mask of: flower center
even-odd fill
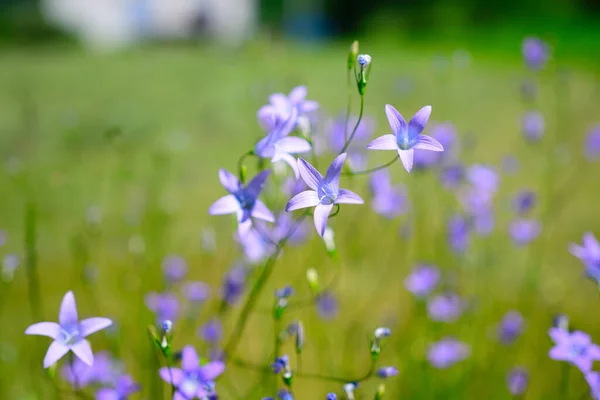
[[[333,188],[330,184],[322,184],[318,189],[318,194],[321,204],[325,205],[329,205],[334,204],[337,199],[338,195],[338,191]]]
[[[71,324],[73,325],[62,326],[60,332],[61,336],[60,337],[62,342],[66,345],[72,345],[80,341],[81,338],[78,324]]]
[[[255,202],[255,198],[249,194],[244,190],[239,190],[235,195],[235,196],[243,210],[251,211],[253,209]]]
[[[585,355],[587,351],[587,346],[586,346],[579,344],[571,344],[570,349],[570,354],[571,354],[573,358],[580,357]]]
[[[399,135],[397,138],[397,143],[398,147],[402,150],[408,150],[413,147],[413,143],[411,143],[409,139],[407,134],[402,134],[404,135]]]

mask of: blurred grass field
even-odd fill
[[[453,122],[458,128],[465,163],[500,165],[506,155],[516,156],[520,167],[514,175],[503,175],[496,201],[497,228],[489,238],[475,238],[465,257],[455,257],[446,244],[446,223],[451,211],[460,210],[455,196],[443,188],[432,171],[406,173],[399,164],[392,165],[393,181],[406,183],[413,208],[409,214],[391,222],[376,215],[369,206],[345,207],[331,223],[336,232],[340,260],[330,259],[316,234],[305,246],[286,249],[239,346],[240,357],[267,366],[274,330],[269,313],[274,288],[293,283],[298,300],[310,296],[304,277],[307,267],[316,267],[324,283],[339,275],[335,288],[341,311],[333,321],[321,321],[313,307],[290,312],[289,319],[301,319],[306,327],[307,342],[302,370],[356,378],[369,368],[368,338],[376,326],[387,325],[394,331],[381,356],[381,365],[397,365],[401,375],[387,383],[389,398],[502,399],[509,397],[505,384],[506,371],[515,364],[529,368],[532,382],[526,398],[557,398],[562,366],[546,357],[551,343],[546,333],[556,312],[570,315],[572,323],[600,341],[600,329],[592,315],[598,301],[597,288],[582,277],[582,266],[567,251],[568,242],[579,242],[584,231],[597,231],[600,223],[600,164],[590,164],[581,157],[584,135],[600,118],[600,69],[576,57],[555,58],[539,76],[540,89],[537,108],[546,116],[547,132],[540,144],[526,144],[519,128],[524,107],[518,91],[522,78],[532,78],[521,63],[519,42],[514,42],[514,53],[487,54],[485,50],[465,48],[469,54],[449,46],[436,47],[361,42],[361,47],[375,60],[366,98],[366,113],[377,120],[376,136],[388,132],[383,106],[390,102],[407,117],[427,103],[433,106],[432,120]],[[118,330],[91,338],[93,350],[110,349],[125,362],[126,370],[145,386],[142,398],[159,399],[158,377],[146,328],[154,319],[143,303],[145,293],[163,289],[160,261],[168,254],[180,254],[190,263],[189,279],[206,281],[213,286],[214,301],[206,305],[196,324],[200,326],[215,309],[222,276],[240,258],[230,218],[208,216],[207,207],[223,193],[216,174],[219,168],[235,170],[238,157],[250,148],[262,134],[254,114],[272,92],[287,92],[296,85],[307,84],[310,98],[320,102],[323,119],[344,112],[346,93],[344,69],[346,45],[315,46],[260,42],[233,52],[197,47],[150,47],[113,55],[91,55],[75,49],[4,50],[0,59],[0,183],[0,226],[9,236],[0,253],[24,255],[25,204],[36,208],[38,221],[37,241],[43,320],[54,320],[64,292],[74,290],[81,316],[108,316],[118,322]],[[41,368],[47,339],[24,336],[23,330],[34,321],[29,308],[26,275],[22,264],[11,283],[3,283],[0,294],[0,399],[36,399],[34,389],[40,384],[46,399],[55,395]],[[439,265],[450,282],[473,306],[456,324],[429,323],[423,309],[404,288],[403,280],[415,263],[423,261]],[[507,234],[512,196],[521,188],[531,188],[541,195],[534,214],[542,219],[543,235],[527,248],[515,248]],[[426,366],[426,345],[450,334],[472,345],[472,357],[447,371]],[[231,366],[218,384],[223,399],[245,398],[239,395],[262,383],[251,399],[272,394],[273,378],[266,379],[259,373]],[[506,311],[521,310],[526,320],[525,334],[507,349],[493,339],[493,329]],[[326,391],[339,391],[339,384],[299,377],[294,388],[298,399],[321,398]],[[194,344],[203,353],[206,349],[196,334],[196,326],[181,324],[176,329],[176,345]],[[201,247],[201,230],[213,226],[216,233],[216,254],[207,254]],[[587,391],[583,377],[571,373],[569,398],[578,398]],[[367,177],[353,177],[346,186],[368,199]],[[91,205],[100,208],[103,219],[98,228],[91,228],[85,219]],[[377,382],[373,380],[362,385],[363,398],[371,398]],[[370,166],[386,161],[389,155],[372,152]],[[96,269],[91,285],[81,278],[90,264]],[[226,328],[234,322],[239,306],[225,318]],[[138,241],[145,243],[142,254],[129,251]],[[398,233],[406,225],[412,229],[408,239]],[[269,205],[279,211],[285,204],[285,198]],[[325,154],[319,163],[326,166],[332,157]],[[283,350],[293,354],[291,344]]]

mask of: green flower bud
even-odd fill
[[[318,293],[320,289],[319,281],[319,277],[317,271],[313,268],[309,268],[306,273],[307,280],[310,288],[313,293]]]
[[[379,400],[383,399],[385,392],[385,386],[382,382],[378,387],[377,391],[375,395],[375,400]]]
[[[349,49],[348,58],[348,70],[352,70],[354,68],[356,60],[358,55],[359,47],[359,43],[356,39],[351,45]]]

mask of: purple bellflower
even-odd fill
[[[469,245],[470,241],[470,227],[466,219],[462,216],[457,214],[452,217],[448,222],[447,231],[448,229],[448,241],[452,250],[456,253],[464,253],[467,249]]]
[[[454,322],[460,317],[465,307],[464,302],[459,296],[453,293],[447,293],[445,294],[435,296],[430,299],[427,306],[430,319],[434,321],[449,322]]]
[[[524,114],[522,118],[522,130],[525,136],[529,141],[534,142],[539,141],[542,137],[544,133],[545,129],[545,122],[543,116],[540,112],[535,111],[531,111]]]
[[[240,298],[243,293],[245,286],[247,274],[247,269],[242,265],[236,265],[225,276],[222,288],[222,294],[223,301],[230,305],[234,305]]]
[[[595,281],[600,286],[600,244],[593,234],[590,232],[586,232],[583,237],[583,246],[574,243],[570,244],[569,249],[570,253],[579,259],[584,265],[586,275]]]
[[[269,98],[270,104],[263,106],[258,112],[259,121],[264,120],[266,115],[272,115],[278,120],[288,120],[294,109],[299,117],[318,109],[319,105],[316,101],[306,100],[307,92],[307,88],[304,86],[298,86],[293,89],[288,96],[282,93],[274,93]]]
[[[438,284],[440,279],[440,272],[438,268],[432,265],[424,264],[420,264],[413,268],[410,275],[404,280],[404,284],[408,291],[418,297],[426,297],[433,291]]]
[[[524,321],[523,317],[519,312],[515,311],[508,311],[504,316],[498,326],[497,331],[497,336],[499,341],[505,344],[511,344],[520,336],[523,331],[524,327]]]
[[[434,138],[421,134],[428,120],[431,113],[431,106],[425,106],[414,115],[407,125],[402,115],[392,106],[388,104],[385,107],[386,114],[393,134],[387,134],[376,139],[369,144],[367,148],[373,150],[392,150],[397,151],[403,165],[408,172],[412,171],[414,154],[415,149],[419,149],[433,151],[444,151],[443,146]]]
[[[205,302],[210,296],[210,285],[204,282],[198,281],[190,281],[183,284],[181,288],[181,291],[184,297],[190,302],[194,304],[201,304]]]
[[[316,308],[319,315],[322,319],[327,320],[333,319],[337,314],[339,310],[339,305],[337,300],[331,292],[327,291],[322,291],[324,292],[319,293],[315,300],[316,302]]]
[[[599,125],[592,128],[589,132],[585,141],[584,146],[584,154],[588,161],[594,161],[600,159],[600,125]]]
[[[311,190],[303,191],[292,198],[286,205],[286,212],[314,206],[314,224],[319,235],[323,237],[327,224],[328,216],[335,204],[364,204],[363,200],[356,194],[348,190],[339,188],[339,180],[341,171],[347,154],[343,153],[336,157],[328,169],[325,178],[310,164],[305,159],[299,158],[298,165],[302,178]]]
[[[528,244],[532,241],[536,239],[539,235],[541,231],[541,225],[539,221],[532,219],[518,219],[513,221],[510,225],[509,230],[514,243],[519,246],[523,246]]]
[[[522,47],[522,52],[525,62],[530,69],[535,70],[540,70],[547,63],[549,56],[549,52],[547,44],[541,40],[535,37],[527,37],[524,41]]]
[[[529,375],[527,371],[523,368],[519,367],[515,367],[508,372],[507,379],[507,384],[509,392],[513,396],[520,396],[524,394],[527,389],[529,381]]]
[[[162,263],[162,267],[165,277],[171,282],[175,283],[180,281],[184,279],[187,272],[188,268],[186,261],[182,257],[175,255],[172,255],[165,257]]]
[[[39,335],[51,337],[54,340],[49,347],[43,363],[45,369],[54,364],[68,352],[71,351],[82,361],[87,365],[92,366],[94,362],[94,358],[90,344],[85,338],[91,334],[103,329],[111,325],[112,321],[107,318],[96,317],[79,321],[74,294],[70,291],[65,294],[62,301],[59,313],[59,323],[51,322],[42,322],[31,325],[26,329],[25,334],[30,335]]]
[[[585,378],[590,388],[590,392],[591,396],[594,400],[600,400],[600,372],[592,371],[585,374]]]
[[[428,352],[428,360],[435,368],[444,369],[449,367],[467,358],[470,354],[470,347],[467,345],[451,337],[446,337],[430,346]]]
[[[383,367],[379,368],[376,372],[376,375],[380,378],[384,379],[398,375],[398,371],[396,367],[392,366],[386,366],[388,367]]]
[[[258,197],[270,173],[268,169],[257,174],[245,187],[234,175],[222,168],[219,172],[219,178],[223,186],[230,194],[220,198],[209,207],[209,214],[213,215],[236,214],[238,222],[238,232],[240,236],[245,235],[250,229],[252,225],[251,217],[263,220],[269,222],[274,222],[275,218],[271,212],[266,206]]]
[[[592,342],[590,336],[584,332],[578,331],[570,332],[564,329],[558,328],[550,328],[549,334],[555,345],[549,352],[549,357],[554,360],[562,361],[566,361],[578,367],[584,374],[591,370],[594,361],[600,360],[600,347]]]
[[[176,320],[179,315],[180,309],[179,301],[176,295],[168,292],[163,294],[152,292],[145,295],[145,303],[148,308],[156,314],[156,318],[159,323],[165,320]]]
[[[223,334],[223,328],[222,324],[220,320],[216,318],[213,318],[208,321],[199,329],[199,333],[203,340],[215,346],[222,338]]]
[[[113,361],[109,353],[103,351],[94,355],[94,362],[92,366],[86,364],[78,358],[74,360],[74,362],[63,366],[61,373],[64,379],[70,383],[72,387],[80,389],[84,388],[91,384],[109,384],[114,381],[115,373],[113,366]]]
[[[392,186],[390,176],[388,170],[380,170],[373,173],[370,179],[370,185],[373,196],[372,208],[377,213],[386,218],[392,219],[406,213],[410,209],[409,200],[404,185]]]
[[[513,207],[516,213],[520,215],[526,214],[535,206],[536,202],[536,195],[534,191],[528,190],[522,190],[514,197],[513,202]]]
[[[200,361],[195,349],[191,346],[186,346],[182,351],[182,368],[174,368],[164,367],[160,369],[160,377],[166,382],[175,386],[176,392],[173,397],[173,400],[191,400],[197,398],[202,399],[209,395],[209,393],[212,389],[212,383],[218,376],[222,374],[225,368],[225,364],[219,361],[210,362],[204,365],[200,366]]]
[[[269,130],[269,134],[258,142],[254,149],[254,153],[260,157],[265,158],[270,158],[272,163],[283,161],[287,163],[292,169],[296,178],[300,178],[296,160],[292,154],[309,152],[311,148],[310,142],[300,137],[288,136],[295,126],[297,117],[297,112],[294,108],[289,118],[283,122],[278,121],[274,122],[274,126]]]
[[[140,385],[135,382],[131,376],[127,375],[120,375],[116,380],[114,387],[101,389],[96,392],[96,400],[126,400],[130,396],[140,391],[141,389]]]

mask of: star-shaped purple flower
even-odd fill
[[[91,334],[103,329],[111,325],[112,321],[107,318],[96,317],[79,321],[78,316],[75,299],[73,293],[69,291],[65,295],[62,301],[59,313],[59,323],[51,322],[42,322],[31,325],[26,329],[25,334],[32,335],[39,335],[51,337],[54,340],[49,347],[43,363],[45,369],[54,364],[70,350],[82,361],[89,366],[93,366],[94,358],[90,344],[85,338]]]
[[[262,107],[258,112],[259,120],[263,121],[265,115],[272,115],[279,120],[288,120],[293,111],[296,110],[298,117],[316,110],[320,107],[316,101],[306,100],[307,92],[307,88],[304,86],[298,86],[291,90],[290,94],[287,96],[282,93],[274,93],[269,98],[270,104]]]
[[[166,382],[175,386],[176,392],[173,397],[173,400],[191,400],[197,398],[201,399],[208,395],[211,390],[212,381],[222,374],[225,368],[225,364],[219,361],[210,362],[204,365],[200,366],[200,361],[195,349],[191,346],[186,346],[182,351],[182,368],[174,368],[164,367],[159,370],[160,376]]]
[[[431,114],[431,106],[426,106],[419,110],[411,119],[407,125],[402,115],[392,106],[388,104],[385,107],[386,114],[393,134],[387,134],[376,139],[369,144],[367,148],[373,150],[396,150],[406,170],[410,172],[413,166],[414,150],[418,149],[434,151],[444,151],[443,146],[434,138],[421,134]]]
[[[328,217],[332,209],[334,204],[363,204],[364,202],[358,195],[348,190],[339,188],[339,180],[341,171],[347,154],[343,153],[336,157],[328,169],[325,178],[310,164],[305,160],[301,158],[298,161],[298,165],[302,178],[311,190],[304,191],[296,195],[286,204],[286,212],[314,206],[314,221],[317,232],[322,237],[326,228]]]
[[[549,358],[556,360],[569,362],[576,366],[584,373],[589,372],[594,361],[600,360],[600,347],[592,342],[590,336],[584,332],[578,331],[570,332],[561,328],[550,328],[549,335],[556,344],[549,352]]]
[[[286,121],[280,121],[274,120],[273,126],[269,130],[269,134],[258,142],[254,149],[254,153],[260,157],[265,158],[270,158],[272,163],[283,161],[287,163],[292,169],[296,178],[300,178],[296,160],[291,154],[310,152],[311,148],[310,143],[306,140],[299,137],[288,136],[294,128],[297,118],[297,111],[294,107],[290,116]]]
[[[263,220],[269,222],[274,222],[275,219],[272,213],[262,201],[258,199],[266,180],[271,172],[268,169],[257,174],[245,187],[233,174],[222,168],[219,172],[219,178],[222,185],[230,194],[220,198],[209,207],[209,214],[213,215],[236,214],[238,221],[238,233],[242,236],[248,232],[252,225],[251,217]]]
[[[569,249],[570,253],[579,259],[584,265],[586,275],[595,281],[600,285],[600,244],[593,234],[590,232],[586,232],[583,237],[583,246],[574,243],[570,244]]]

